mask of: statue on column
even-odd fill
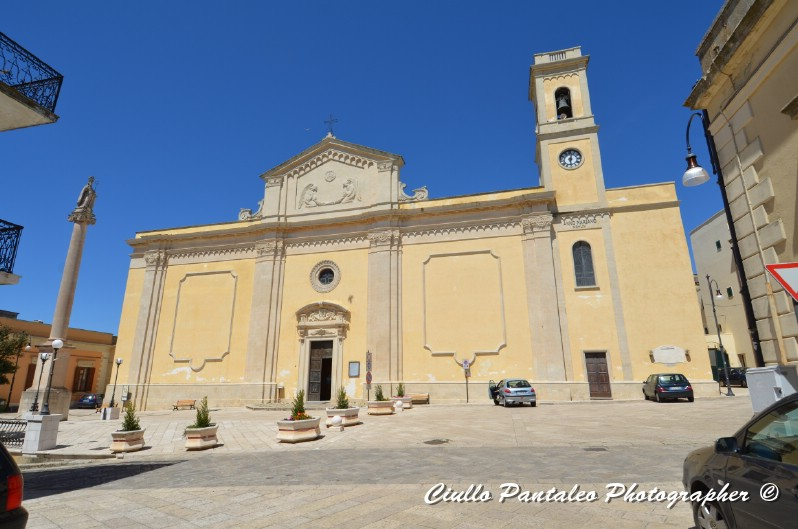
[[[68,221],[80,223],[95,224],[96,220],[93,211],[93,205],[96,198],[96,190],[94,182],[94,177],[90,176],[87,183],[83,188],[78,196],[77,205],[68,218]]]

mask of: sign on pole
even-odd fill
[[[770,264],[765,266],[768,271],[797,302],[798,300],[798,263],[783,263],[781,264]]]

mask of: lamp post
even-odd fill
[[[17,374],[19,358],[22,352],[22,349],[19,349],[16,356],[15,363],[14,371],[12,375],[8,396],[6,400],[5,411],[8,411],[10,408],[10,402],[11,398],[16,375]],[[31,346],[30,341],[25,348],[26,352],[30,350]]]
[[[713,138],[709,130],[709,120],[707,111],[703,110],[699,112],[694,112],[689,118],[686,131],[687,159],[688,166],[682,180],[684,186],[691,187],[706,183],[709,179],[709,173],[698,164],[696,155],[692,152],[689,136],[691,123],[695,117],[699,117],[701,122],[706,141],[713,173],[717,175],[717,182],[720,188],[725,215],[731,238],[732,253],[740,285],[740,292],[746,317],[749,334],[751,339],[754,357],[757,367],[764,367],[764,362],[756,320],[749,291],[747,278],[738,244],[738,240],[725,185]]]
[[[722,343],[720,327],[719,326],[716,311],[715,298],[723,299],[723,295],[721,293],[717,282],[708,275],[706,277],[708,284],[709,292],[718,339],[721,360],[723,367],[727,390],[726,396],[735,396],[731,388],[729,371],[724,348]],[[715,296],[712,295],[712,284],[715,283]]]
[[[45,365],[49,358],[49,354],[43,351],[40,355],[40,359],[42,363],[40,374],[38,381],[35,395],[34,400],[29,411],[34,412],[38,411],[38,401],[39,389],[43,372]]]
[[[114,399],[115,395],[115,391],[118,377],[119,369],[120,365],[122,364],[123,360],[122,358],[117,358],[115,361],[117,367],[112,394],[109,404],[109,407],[112,408],[115,406]]]
[[[63,340],[57,339],[52,342],[52,347],[54,351],[53,356],[53,361],[48,378],[48,384],[47,384],[44,402],[41,413],[41,415],[50,415],[49,404],[49,398],[51,389],[53,373],[55,366],[54,362],[56,361],[57,357],[58,350],[63,347]]]

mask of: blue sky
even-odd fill
[[[240,208],[255,208],[264,191],[259,175],[321,140],[326,133],[325,118],[336,115],[335,135],[341,139],[404,156],[402,179],[410,189],[426,184],[432,198],[535,186],[539,183],[536,165],[533,106],[527,99],[529,69],[534,54],[578,46],[590,57],[588,75],[607,188],[680,180],[685,168],[685,130],[690,111],[682,106],[701,70],[694,51],[721,7],[722,1],[621,2],[459,1],[338,1],[254,2],[164,1],[92,2],[16,2],[4,5],[1,30],[64,75],[56,124],[0,133],[3,187],[0,218],[24,226],[14,272],[22,276],[19,285],[0,287],[0,309],[18,312],[21,319],[51,321],[72,226],[66,219],[89,175],[97,177],[96,225],[89,227],[70,326],[117,333],[131,248],[126,244],[138,231],[234,221]],[[690,190],[676,185],[687,233],[723,207],[714,182]],[[702,165],[709,166],[699,124],[694,120],[691,141]]]

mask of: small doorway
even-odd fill
[[[309,385],[307,393],[307,401],[330,401],[332,393],[332,364],[333,340],[322,340],[310,342],[310,352]]]
[[[585,352],[586,368],[589,386],[590,398],[612,398],[610,384],[606,355],[604,352]]]

